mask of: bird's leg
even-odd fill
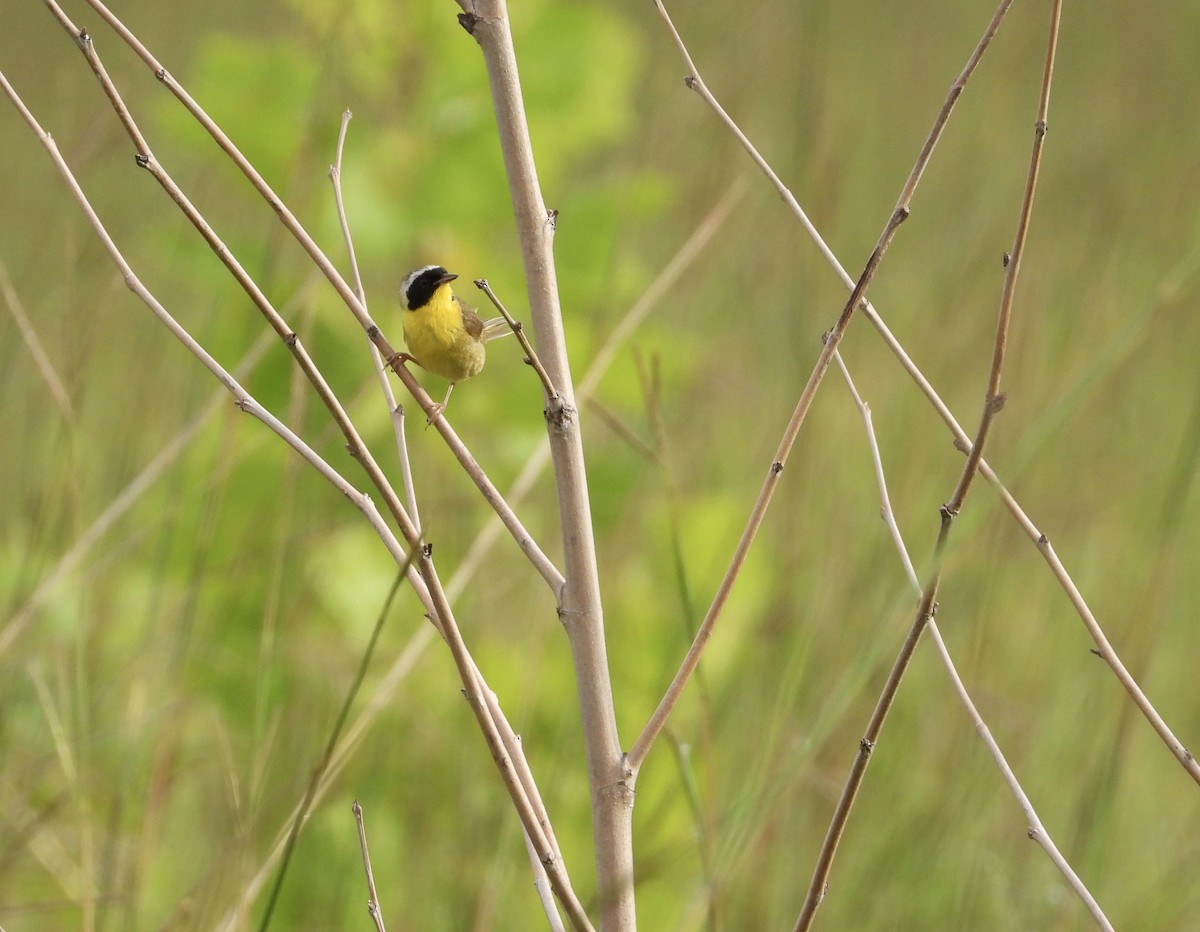
[[[447,406],[452,392],[456,384],[452,382],[449,384],[447,392],[442,402],[432,405],[427,421],[427,426],[433,422],[433,420],[442,414]]]
[[[410,361],[415,362],[419,365],[418,359],[406,352],[396,352],[387,358],[385,362],[387,368],[392,368],[396,365]]]

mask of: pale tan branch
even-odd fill
[[[559,614],[570,642],[582,723],[592,807],[600,924],[609,932],[635,929],[632,840],[633,785],[620,745],[607,660],[601,594],[579,416],[563,328],[553,251],[556,212],[547,209],[541,194],[524,105],[505,0],[460,0],[459,22],[480,45],[488,76],[525,273],[531,318],[542,363],[557,394],[546,403],[547,432],[554,469],[564,553],[565,581],[559,597]]]

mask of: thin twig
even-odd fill
[[[1171,753],[1195,781],[1200,785],[1200,762],[1173,732],[1130,673],[1109,641],[1093,612],[1046,536],[1025,512],[984,459],[980,459],[979,471],[993,487],[1007,510],[1037,548],[1055,578],[1066,594],[1097,648],[1095,652],[1105,662]],[[855,282],[803,210],[792,193],[705,87],[696,90],[744,148],[784,201],[823,257],[847,288],[854,288]],[[970,452],[970,439],[946,404],[892,332],[871,302],[867,301],[862,310],[888,348],[952,433],[956,443],[963,452]],[[1003,0],[984,34],[986,40],[995,32],[1013,0]],[[690,64],[691,59],[677,34],[673,33],[685,60]],[[960,92],[957,81],[950,92],[954,97]]]
[[[961,704],[1026,818],[1028,836],[1039,844],[1102,928],[1111,929],[1109,922],[1092,894],[1056,846],[967,690],[948,650],[935,619],[927,620],[928,633]],[[862,419],[876,475],[876,482],[881,502],[881,515],[892,538],[910,584],[919,598],[922,588],[892,508],[881,455],[869,407],[859,394],[848,369],[838,360],[841,372]]]
[[[549,406],[554,407],[561,397],[524,332],[523,324],[512,316],[491,289],[486,279],[474,280],[475,285],[484,292],[503,317],[519,341],[526,354],[525,362],[533,367],[542,383]]]
[[[993,353],[993,359],[979,427],[949,506],[953,513],[959,509],[976,474],[986,439],[996,416],[1006,399],[1000,392],[1001,375],[1005,358],[1013,302],[1022,259],[1024,254],[1047,126],[1049,100],[1061,14],[1061,0],[1055,0],[1052,4],[1050,35],[1047,48],[1032,150],[1014,244],[1008,258]]]
[[[690,649],[656,709],[628,754],[628,762],[632,772],[637,772],[692,676],[756,537],[797,435],[828,367],[853,314],[866,303],[867,289],[899,227],[909,215],[911,199],[962,88],[986,46],[985,41],[977,49],[953,87],[926,140],[884,228],[835,325],[826,335],[825,342],[785,431],[729,565]],[[765,162],[707,89],[661,0],[654,1],[689,68],[686,84],[708,102],[762,167]],[[788,193],[791,203],[799,210],[794,198]]]
[[[371,917],[378,932],[386,932],[376,889],[367,842],[362,807],[356,798],[351,806],[355,819],[369,895],[368,904],[368,912]]]
[[[638,435],[632,426],[628,424],[617,414],[593,396],[586,401],[587,408],[596,414],[607,427],[631,449],[650,462],[661,465],[657,452],[648,442]]]
[[[69,424],[75,421],[75,411],[67,391],[27,314],[19,297],[13,286],[4,263],[0,261],[0,290],[28,349],[33,361],[63,417]]]
[[[552,932],[564,932],[564,925],[557,909],[544,864],[539,860],[537,852],[528,835],[522,827],[522,837],[533,874],[535,891],[542,906],[548,925]]]
[[[404,409],[396,400],[391,381],[387,376],[383,358],[374,342],[367,340],[373,370],[376,374],[391,416],[398,457],[409,515],[415,525],[421,526],[410,460],[406,441]],[[345,207],[341,182],[344,147],[352,114],[347,108],[342,115],[336,147],[335,161],[329,171],[339,223],[342,232],[354,285],[355,294],[365,310],[367,304],[364,289]]]
[[[807,932],[827,891],[832,862],[873,751],[922,633],[934,617],[942,572],[941,557],[970,485],[970,476],[978,467],[982,446],[999,405],[997,394],[1011,317],[1012,298],[1016,283],[1018,262],[1012,261],[1009,268],[1000,307],[987,395],[984,402],[978,446],[968,458],[950,501],[940,507],[940,524],[935,549],[936,561],[931,577],[922,594],[916,617],[889,674],[869,721],[824,839],[794,932]],[[1031,212],[1046,125],[1055,51],[1059,32],[1061,0],[1054,0],[1047,44],[1047,52],[1035,131],[1035,139],[1013,247],[1014,260],[1024,248]],[[1099,908],[1089,896],[1090,904]]]

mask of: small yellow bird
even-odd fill
[[[472,307],[454,294],[449,283],[459,277],[436,264],[416,269],[404,279],[400,289],[400,299],[404,309],[402,316],[403,334],[410,353],[406,355],[428,371],[450,381],[444,401],[435,406],[430,421],[444,410],[456,383],[478,374],[484,367],[486,353],[484,344],[511,331],[503,317],[483,321]]]

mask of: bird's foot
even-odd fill
[[[435,403],[429,408],[426,424],[427,430],[434,420],[441,416],[446,407],[446,402]]]

